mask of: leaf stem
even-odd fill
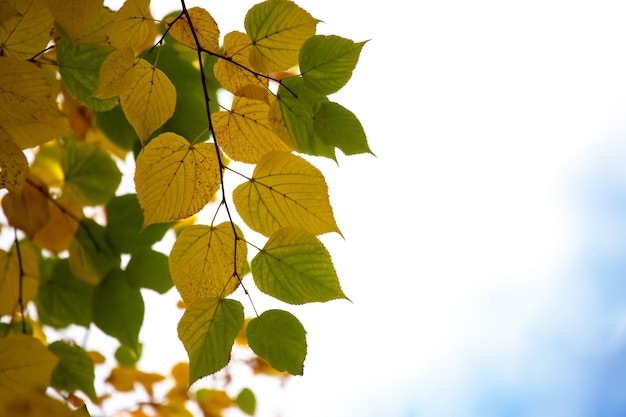
[[[16,249],[19,271],[19,281],[18,298],[18,302],[20,310],[21,320],[22,333],[26,335],[26,328],[24,316],[23,286],[24,272],[23,267],[20,247],[19,242],[17,235],[17,230],[18,229],[14,228],[14,241]]]

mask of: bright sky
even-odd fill
[[[616,375],[626,340],[626,296],[620,301],[626,250],[626,176],[624,171],[626,120],[626,4],[620,1],[581,1],[533,0],[522,2],[445,0],[436,2],[299,0],[295,2],[322,21],[317,31],[367,42],[351,82],[333,99],[353,111],[364,125],[375,156],[340,157],[338,166],[325,161],[315,161],[328,178],[336,218],[345,238],[325,237],[344,290],[353,302],[339,301],[291,309],[307,328],[309,348],[304,377],[292,379],[284,389],[259,386],[260,416],[306,417],[321,416],[553,416],[624,415],[626,400],[609,387],[625,381]],[[188,1],[188,8],[199,3],[213,14],[223,33],[242,29],[245,12],[258,1],[212,1]],[[158,365],[184,352],[174,339],[170,351],[164,353],[164,341],[151,351],[146,339],[145,363]],[[176,317],[147,324],[175,339]],[[177,0],[157,1],[156,17],[178,6]],[[285,308],[258,295],[257,309]]]

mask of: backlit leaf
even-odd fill
[[[268,79],[254,74],[244,68],[250,68],[249,56],[252,45],[249,37],[244,33],[234,31],[227,34],[224,39],[224,55],[230,59],[219,58],[215,65],[214,70],[215,77],[223,88],[237,96],[244,96],[250,99],[268,101]]]
[[[290,304],[300,304],[312,302],[323,302],[335,299],[347,298],[340,287],[339,281],[329,253],[322,243],[314,236],[301,230],[286,228],[282,228],[272,235],[264,247],[254,258],[251,263],[252,273],[256,286],[265,293]]]
[[[136,351],[139,349],[138,335],[143,321],[144,311],[144,302],[140,290],[127,283],[123,271],[114,268],[95,289],[93,303],[93,322],[105,333],[116,338],[119,342],[127,347]]]
[[[39,270],[39,262],[38,255],[29,244],[20,243],[18,256],[17,248],[14,245],[10,252],[0,250],[0,316],[7,314],[11,314],[19,308],[19,304],[20,298],[24,307],[34,297],[37,292],[40,277]]]
[[[25,156],[18,145],[14,142],[10,140],[0,138],[0,189],[5,188],[13,193],[20,193],[26,180],[29,171],[28,162]]]
[[[59,360],[56,356],[52,353],[35,337],[26,335],[15,335],[0,339],[0,392],[21,393],[44,392],[48,385],[53,371]]]
[[[180,136],[173,133],[164,133],[155,138],[143,148],[137,159],[137,166],[135,176],[135,184],[139,201],[145,216],[144,225],[181,219],[194,215],[206,205],[220,186],[220,170],[214,144],[210,143],[203,143],[196,145],[192,145]]]
[[[257,355],[269,362],[272,367],[279,371],[286,371],[293,375],[303,375],[304,361],[307,352],[306,331],[297,318],[287,311],[279,310],[269,310],[254,318],[248,323],[247,330],[248,341],[251,348]]]
[[[279,137],[293,149],[301,153],[335,159],[335,147],[315,135],[314,122],[315,115],[320,105],[328,101],[327,97],[308,89],[300,77],[291,77],[282,81],[276,98],[271,104],[269,116],[272,127]]]
[[[255,69],[266,73],[286,70],[298,64],[298,56],[300,48],[304,41],[315,34],[316,26],[319,20],[315,19],[307,12],[288,0],[268,0],[252,7],[247,13],[244,24],[246,32],[249,36],[254,46],[250,54],[250,62]]]
[[[94,286],[76,278],[71,272],[67,258],[56,261],[49,278],[41,282],[36,299],[39,317],[44,324],[59,328],[65,328],[71,324],[75,324],[88,328],[92,320],[92,305]]]
[[[60,360],[53,372],[50,385],[57,389],[68,393],[72,393],[77,390],[84,392],[94,403],[97,399],[97,397],[94,386],[95,373],[94,368],[94,364],[87,352],[79,346],[62,341],[57,341],[49,344],[48,349],[57,356]]]
[[[238,186],[233,193],[233,200],[238,211],[246,223],[254,230],[268,237],[282,227],[300,228],[314,235],[339,231],[334,218],[328,195],[328,189],[323,174],[316,168],[301,157],[280,151],[273,151],[263,156],[255,169],[252,179]]]
[[[76,39],[86,30],[97,21],[101,15],[103,3],[103,0],[84,0],[78,1],[56,0],[48,0],[47,3],[49,9],[56,22],[63,28],[64,32],[68,34],[71,39]]]
[[[133,127],[142,142],[146,141],[152,132],[168,120],[174,112],[176,101],[176,89],[164,73],[143,59],[136,61],[133,71],[133,77],[127,88],[120,93],[120,102],[125,115],[129,122]]]
[[[55,137],[68,133],[70,129],[66,118],[59,109],[52,91],[51,84],[41,69],[36,65],[16,58],[0,56],[0,135],[2,131],[23,149],[32,147],[46,142]]]
[[[34,242],[42,248],[49,250],[54,253],[59,253],[69,249],[70,243],[74,240],[74,236],[81,218],[83,218],[82,207],[74,202],[62,202],[48,198],[47,202],[48,208],[48,218],[46,224],[36,232],[33,238]]]
[[[132,48],[124,48],[118,49],[110,53],[102,63],[99,74],[99,84],[97,90],[92,94],[96,97],[103,98],[113,97],[119,95],[121,91],[125,90],[133,80],[134,76],[134,67],[137,62],[135,58]]]
[[[150,0],[126,0],[122,6],[116,13],[113,22],[108,28],[106,33],[109,43],[117,49],[128,47],[134,47],[144,42],[149,34],[149,29],[147,21],[152,20],[149,8]]]
[[[214,373],[218,371],[228,364],[235,337],[243,325],[244,315],[242,304],[235,300],[219,298],[198,299],[187,307],[178,325],[178,335],[184,346],[189,356],[189,383],[192,384],[199,379]]]
[[[197,49],[196,40],[193,34],[194,31],[202,50],[216,53],[220,53],[219,44],[219,30],[215,21],[208,11],[199,7],[194,7],[187,10],[191,20],[193,31],[185,14],[171,26],[169,33],[179,42],[194,50]]]
[[[45,0],[4,0],[0,20],[0,56],[10,56],[25,59],[30,59],[45,49],[50,39],[50,34],[53,27],[53,18],[48,8]]]
[[[365,42],[356,43],[348,39],[333,35],[329,36],[317,35],[306,40],[302,46],[299,57],[299,65],[302,77],[306,85],[310,88],[326,95],[334,93],[341,89],[350,79],[358,61],[361,50]]]
[[[314,116],[313,127],[316,136],[326,143],[340,149],[345,155],[349,155],[365,153],[372,153],[368,145],[365,132],[360,122],[353,113],[344,107],[334,102],[323,102],[319,106]]]
[[[2,200],[2,207],[9,224],[25,232],[29,239],[32,239],[37,232],[45,226],[49,218],[49,206],[48,200],[31,182],[27,182],[20,193],[8,193]]]
[[[196,300],[213,297],[225,297],[233,292],[238,287],[245,268],[247,252],[247,246],[243,240],[243,235],[240,229],[229,222],[225,222],[215,227],[202,225],[194,225],[185,228],[177,238],[170,255],[170,271],[172,279],[182,298],[187,304]],[[237,263],[236,267],[237,275],[235,275],[235,256]],[[237,232],[234,236],[233,226]]]
[[[67,404],[49,396],[42,392],[27,391],[16,394],[0,389],[0,415],[5,416],[34,417],[90,417],[83,412],[84,408],[75,410],[72,410]]]
[[[263,101],[253,100],[241,97],[234,97],[232,105],[232,111],[213,113],[213,126],[216,137],[220,146],[231,159],[248,163],[257,163],[263,155],[273,150],[289,151],[288,147],[272,130],[268,120],[269,105]]]
[[[199,407],[205,416],[221,416],[223,411],[233,405],[233,401],[224,390],[200,388],[196,393],[196,400]]]

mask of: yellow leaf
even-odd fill
[[[156,373],[149,373],[141,371],[135,368],[116,367],[112,369],[110,374],[106,381],[112,385],[117,391],[124,392],[130,392],[134,390],[135,383],[138,383],[143,386],[146,391],[150,396],[154,394],[153,385],[158,382],[163,381],[165,377]]]
[[[7,314],[11,314],[19,309],[19,303],[20,297],[23,307],[35,296],[39,283],[39,260],[37,255],[33,248],[27,244],[21,243],[19,255],[16,248],[14,246],[9,253],[0,249],[0,316]]]
[[[252,7],[246,16],[245,23],[246,31],[254,46],[251,50],[249,60],[253,67],[262,72],[268,73],[286,70],[298,64],[299,51],[305,40],[315,35],[316,27],[319,20],[315,19],[307,12],[289,0],[269,0]]]
[[[36,338],[26,335],[16,335],[0,338],[0,393],[21,393],[44,392],[49,384],[52,373],[59,360],[56,356],[52,353]]]
[[[150,0],[127,0],[116,13],[112,24],[108,27],[107,36],[109,43],[113,46],[119,49],[127,47],[134,47],[144,42],[149,34],[149,28],[147,22],[151,17],[149,8]]]
[[[45,226],[49,219],[49,213],[48,198],[37,189],[31,182],[27,182],[20,193],[10,193],[2,199],[2,207],[9,223],[13,226],[25,232],[28,238],[32,239],[37,232]]]
[[[328,195],[328,188],[323,175],[319,170],[301,157],[282,151],[273,151],[263,156],[255,169],[251,180],[240,185],[233,191],[233,200],[238,211],[245,222],[254,230],[268,237],[282,227],[290,227],[299,228],[315,235],[331,232],[340,232],[334,218]]]
[[[143,144],[152,132],[162,125],[173,115],[176,103],[176,90],[174,86],[164,73],[143,59],[139,59],[133,68],[133,76],[128,87],[120,93],[120,103],[126,117],[135,130]]]
[[[170,403],[168,404],[159,404],[155,405],[155,409],[157,413],[157,417],[194,417],[194,415],[186,408],[184,404],[180,403]]]
[[[237,96],[246,96],[247,98],[259,100],[268,101],[268,78],[257,76],[242,68],[243,67],[251,67],[248,58],[252,45],[248,36],[244,33],[234,31],[227,34],[224,39],[224,55],[229,59],[219,58],[214,67],[214,74],[222,87]]]
[[[233,401],[225,391],[213,389],[200,389],[196,394],[196,400],[205,417],[222,417],[222,410],[226,409],[233,405]]]
[[[231,112],[220,112],[212,114],[214,132],[220,146],[229,157],[234,160],[249,163],[257,163],[263,155],[273,150],[290,151],[288,147],[271,129],[268,118],[269,105],[263,101],[253,100],[241,97],[234,97]]]
[[[80,42],[82,44],[98,44],[107,42],[107,38],[106,34],[115,17],[115,12],[106,7],[101,7],[99,15],[95,22],[84,28],[74,41]]]
[[[220,187],[220,169],[214,145],[210,143],[203,143],[196,145],[192,145],[179,135],[169,132],[157,136],[144,147],[137,158],[135,176],[135,183],[138,199],[144,214],[144,226],[154,223],[171,221],[186,218],[193,215],[202,209],[210,200],[213,195]]]
[[[239,284],[244,271],[247,253],[247,246],[243,240],[243,234],[238,227],[226,222],[215,227],[202,225],[191,226],[184,229],[175,242],[169,258],[169,267],[173,282],[185,302],[189,304],[196,300],[213,297],[223,298],[235,291]],[[235,257],[237,264],[237,277],[235,273]],[[237,232],[234,236],[233,226]]]
[[[176,384],[165,394],[168,400],[173,403],[183,403],[188,400],[189,396],[188,392],[189,378],[189,364],[186,362],[180,362],[172,367],[171,374]]]
[[[75,40],[88,28],[97,21],[101,14],[103,4],[103,0],[84,0],[78,1],[56,0],[47,0],[48,7],[55,20],[63,29],[70,39]]]
[[[134,68],[138,61],[135,58],[132,48],[118,49],[109,54],[101,66],[99,80],[99,87],[92,95],[99,98],[107,98],[116,96],[129,87],[129,83],[133,81],[134,77]]]
[[[214,19],[205,9],[198,7],[187,9],[199,44],[202,50],[216,53],[220,53],[219,42],[219,29]],[[171,25],[169,33],[178,41],[190,48],[196,50],[197,48],[196,42],[188,20],[185,14]]]
[[[42,144],[53,138],[70,132],[69,124],[63,113],[59,109],[52,91],[51,85],[43,72],[37,65],[13,57],[0,57],[0,133],[2,131],[22,149]]]
[[[58,202],[47,199],[49,217],[47,222],[40,230],[36,232],[33,240],[37,245],[54,253],[59,253],[69,249],[78,225],[78,221],[83,217],[82,206],[72,202]]]
[[[53,20],[45,0],[4,0],[0,10],[0,56],[10,56],[25,59],[30,59],[45,49],[50,39],[50,35],[54,25]]]
[[[0,139],[0,189],[5,188],[12,193],[20,193],[22,189],[29,171],[27,159],[17,144],[7,139]]]
[[[0,416],[33,417],[77,417],[80,415],[70,409],[67,405],[40,392],[27,392],[16,394],[4,392],[0,389]]]
[[[106,359],[100,352],[96,351],[87,351],[87,353],[95,365],[103,364],[105,363]]]

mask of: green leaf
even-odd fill
[[[330,255],[322,243],[314,236],[304,231],[290,228],[282,228],[272,235],[264,247],[254,258],[251,263],[252,274],[256,285],[263,292],[285,302],[292,304],[300,304],[312,302],[323,302],[335,299],[347,298],[341,289]]]
[[[94,368],[94,364],[91,358],[85,350],[79,346],[67,343],[63,341],[57,341],[49,344],[48,349],[57,356],[60,360],[53,372],[50,385],[58,390],[72,393],[77,390],[84,392],[89,398],[93,402],[97,401],[97,395],[94,386],[95,373]]]
[[[245,16],[244,27],[252,42],[253,48],[250,54],[250,63],[256,69],[262,72],[274,72],[288,69],[296,65],[300,48],[305,40],[315,34],[316,26],[319,20],[313,18],[309,13],[297,6],[294,2],[287,0],[268,0],[253,6]]]
[[[120,366],[130,368],[134,367],[140,358],[142,349],[142,344],[139,344],[137,351],[133,350],[126,346],[120,345],[116,350],[114,356],[120,365]]]
[[[313,124],[314,116],[320,104],[329,100],[326,96],[317,93],[307,88],[301,77],[293,77],[283,80],[278,90],[277,99],[272,103],[269,113],[270,122],[278,136],[292,148],[301,153],[335,159],[335,150],[333,146],[323,141],[315,135]]]
[[[165,254],[146,248],[144,248],[132,253],[131,258],[125,270],[127,280],[132,285],[138,288],[146,288],[151,289],[161,294],[166,293],[173,285],[172,278],[169,271],[168,258]]]
[[[76,278],[71,272],[67,258],[56,261],[49,278],[41,283],[38,292],[36,301],[38,309],[39,317],[43,324],[58,328],[63,328],[73,324],[88,327],[92,320],[92,305],[94,286]]]
[[[247,388],[243,388],[237,396],[235,402],[240,409],[240,410],[249,415],[254,415],[256,410],[256,399],[254,394],[251,390]]]
[[[12,335],[21,335],[19,334],[33,335],[33,327],[31,322],[18,320],[14,320],[9,323],[0,322],[0,338],[6,337]]]
[[[120,105],[113,108],[107,111],[94,112],[95,121],[98,127],[106,136],[111,142],[125,150],[133,150],[135,146],[140,144],[139,138],[133,127],[128,121]]]
[[[112,199],[106,204],[107,224],[105,231],[105,236],[110,246],[118,253],[130,253],[139,249],[149,248],[155,243],[161,240],[169,228],[171,227],[172,223],[163,223],[150,225],[142,229],[144,218],[136,194],[126,194]]]
[[[105,333],[115,338],[123,345],[137,352],[139,351],[138,335],[143,321],[144,311],[144,302],[140,290],[131,286],[125,279],[123,271],[115,269],[97,286],[94,293],[93,310],[93,322]]]
[[[325,102],[320,104],[314,116],[313,128],[316,136],[326,143],[338,148],[346,155],[366,153],[372,153],[368,145],[365,132],[360,122],[352,112],[337,103],[331,102]]]
[[[114,49],[111,45],[101,44],[88,44],[72,43],[66,38],[61,38],[56,44],[56,54],[59,66],[59,70],[65,86],[72,96],[79,100],[82,104],[96,111],[103,111],[110,110],[118,104],[118,97],[102,99],[94,97],[93,93],[97,90],[99,82],[100,68],[105,59]]]
[[[70,245],[69,266],[73,275],[86,282],[92,284],[97,284],[115,267],[119,265],[120,261],[119,257],[114,254],[105,238],[103,227],[91,219],[83,218]]]
[[[63,195],[69,194],[84,205],[93,206],[105,203],[114,197],[122,176],[120,171],[112,157],[105,151],[86,142],[78,142],[71,140],[67,142],[65,156],[62,161],[64,176]]]
[[[230,355],[235,338],[243,326],[244,320],[243,306],[236,300],[216,298],[207,298],[192,302],[187,308],[178,325],[178,335],[188,353],[189,359],[189,381],[190,385],[199,379],[214,373],[226,366],[230,359]]]
[[[273,368],[279,371],[286,371],[293,375],[302,375],[307,350],[306,331],[297,318],[287,311],[279,310],[268,310],[248,323],[246,332],[249,345],[258,356],[268,361]]]
[[[299,57],[299,66],[304,83],[310,88],[322,94],[327,95],[337,92],[348,82],[357,63],[363,46],[365,42],[356,43],[351,40],[333,35],[329,36],[317,35],[306,40],[302,46]]]

